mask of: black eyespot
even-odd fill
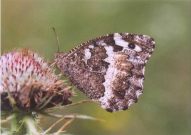
[[[132,43],[129,43],[128,46],[130,49],[134,49],[135,47],[136,46]]]

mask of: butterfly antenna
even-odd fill
[[[57,42],[57,48],[58,46],[57,51],[58,53],[60,50],[60,43],[59,38],[56,32],[56,30],[53,26],[52,29],[56,38]]]

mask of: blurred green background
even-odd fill
[[[107,134],[114,135],[120,134],[121,135],[191,135],[191,44],[191,1],[142,1],[94,0],[90,1],[86,0],[2,0],[2,52],[7,52],[19,48],[29,48],[40,53],[44,57],[50,61],[53,60],[54,54],[57,50],[56,41],[53,33],[50,27],[55,27],[59,36],[61,44],[61,50],[66,51],[85,41],[107,33],[120,32],[124,32],[146,34],[154,37],[156,44],[156,48],[146,68],[146,79],[144,83],[144,93],[140,98],[138,103],[133,105],[130,110],[114,113],[109,113],[102,109],[95,103],[84,104],[64,110],[56,110],[59,114],[78,113],[89,115],[106,120],[105,122],[101,122],[77,120],[68,128],[67,132],[77,135],[103,135]],[[48,117],[43,117],[40,123],[44,129],[56,120]],[[86,98],[79,91],[73,101],[80,100]]]

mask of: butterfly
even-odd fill
[[[143,92],[143,84],[144,78],[145,66],[155,47],[155,43],[154,39],[149,36],[145,35],[125,33],[113,33],[90,40],[81,44],[75,48],[68,52],[60,52],[56,53],[55,57],[55,61],[57,66],[61,71],[65,75],[69,78],[73,85],[75,85],[78,89],[84,93],[91,99],[100,103],[101,107],[105,109],[110,112],[128,109],[133,103],[136,103],[139,97]]]

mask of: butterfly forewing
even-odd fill
[[[144,73],[145,65],[148,60],[154,49],[155,41],[150,37],[145,35],[141,35],[125,33],[114,33],[91,40],[80,45],[78,47],[67,53],[57,53],[56,57],[55,59],[58,67],[64,75],[68,76],[72,83],[80,90],[93,100],[99,101],[102,107],[108,111],[126,110],[132,103],[137,102],[138,97],[142,94],[143,88]]]

